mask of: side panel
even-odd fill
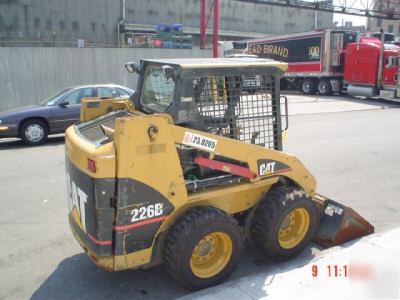
[[[174,208],[167,198],[150,186],[133,179],[118,179],[118,202],[116,218],[115,235],[115,255],[122,255],[131,253],[151,247],[156,234],[163,221],[165,221]]]
[[[116,263],[116,268],[121,269],[132,267],[150,262],[151,248],[161,226],[168,218],[173,209],[182,205],[187,201],[187,195],[179,158],[168,126],[165,126],[168,121],[160,118],[152,118],[148,116],[137,116],[129,118],[116,118],[114,138],[116,147],[118,188],[117,193],[117,208],[115,224],[115,256],[125,255],[127,259]],[[149,130],[151,126],[155,127],[157,133],[150,139]]]
[[[318,34],[290,38],[260,41],[249,43],[248,48],[248,53],[258,55],[259,57],[273,59],[286,62],[288,63],[288,70],[285,75],[289,75],[292,73],[309,73],[322,72],[323,56],[323,37],[322,33],[316,33]]]

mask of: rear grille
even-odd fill
[[[253,76],[228,76],[200,77],[194,78],[192,82],[194,93],[194,101],[197,107],[197,124],[192,127],[200,130],[263,146],[272,149],[280,149],[279,140],[280,129],[277,125],[281,121],[278,119],[279,99],[276,93],[276,77],[261,74],[257,74]],[[196,112],[192,107],[192,115]]]
[[[120,111],[115,111],[90,121],[83,123],[78,124],[76,127],[77,132],[83,137],[87,140],[96,143],[100,143],[109,139],[104,134],[100,126],[103,125],[109,128],[114,129],[115,125],[115,119],[121,117],[131,116],[132,114],[122,110],[118,110]]]

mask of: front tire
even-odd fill
[[[169,273],[182,285],[190,289],[200,289],[218,284],[227,278],[238,264],[242,248],[243,241],[240,228],[235,219],[224,212],[212,207],[201,207],[192,209],[183,216],[177,222],[171,229],[166,239],[164,249],[164,262]]]
[[[46,123],[43,121],[39,119],[32,119],[26,121],[22,123],[20,130],[20,137],[23,141],[25,144],[33,146],[42,144],[46,142],[48,135],[49,131]]]
[[[252,235],[256,245],[260,249],[270,258],[277,261],[282,261],[290,259],[299,254],[308,244],[314,234],[317,227],[317,213],[315,205],[310,197],[307,196],[304,191],[292,187],[284,186],[275,186],[267,193],[257,209],[253,220],[252,231]]]

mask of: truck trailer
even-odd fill
[[[237,43],[241,45],[246,44],[245,52],[263,58],[268,58],[288,63],[288,68],[281,82],[281,88],[297,88],[305,94],[312,94],[329,95],[333,93],[346,92],[351,95],[383,98],[395,100],[400,100],[400,81],[399,76],[400,54],[400,47],[393,44],[387,44],[377,38],[358,37],[357,32],[348,30],[325,29],[315,31],[275,36]]]

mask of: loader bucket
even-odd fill
[[[314,242],[326,248],[341,244],[363,236],[368,235],[374,232],[374,227],[361,216],[352,209],[325,197],[317,194],[314,199],[321,212],[320,225],[313,239]]]

